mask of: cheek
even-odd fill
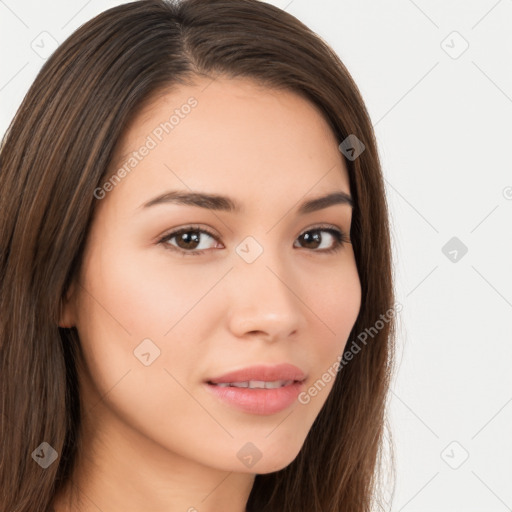
[[[352,263],[332,269],[328,274],[323,273],[316,279],[314,287],[308,282],[310,293],[302,292],[311,311],[310,318],[315,345],[309,347],[309,360],[312,370],[310,377],[307,382],[305,391],[299,398],[299,407],[304,407],[311,422],[315,419],[332,389],[338,372],[341,356],[349,341],[349,337],[360,310],[361,302],[361,286],[355,260],[351,259]]]
[[[342,265],[317,273],[317,277],[314,282],[305,280],[305,286],[302,292],[305,302],[311,310],[310,322],[316,326],[317,338],[321,335],[321,341],[317,346],[317,354],[324,366],[327,361],[330,365],[342,351],[359,313],[361,305],[361,285],[354,258],[352,257]]]
[[[78,327],[80,337],[89,368],[98,386],[106,393],[128,370],[130,380],[139,381],[143,387],[151,387],[154,400],[159,401],[159,390],[180,389],[176,380],[186,385],[198,375],[198,361],[204,360],[210,327],[220,315],[219,309],[223,305],[213,288],[225,271],[219,267],[208,273],[198,270],[200,266],[177,264],[178,258],[167,258],[164,252],[153,252],[157,257],[148,257],[139,251],[113,243],[104,245],[88,259],[82,281],[86,291],[81,296]],[[155,402],[145,397],[139,397],[140,388],[131,391],[134,400],[139,398],[147,405]]]
[[[197,323],[196,309],[203,317],[205,308],[215,307],[216,300],[200,301],[214,283],[178,272],[169,265],[167,269],[125,257],[113,259],[103,247],[102,252],[91,259],[83,278],[85,292],[81,294],[77,326],[87,368],[90,374],[93,388],[103,397],[102,405],[115,412],[122,421],[161,444],[180,451],[180,446],[192,447],[199,439],[208,438],[205,429],[219,428],[189,393],[198,372],[198,363],[204,356],[200,338],[192,331]],[[97,403],[100,397],[93,397],[91,403]],[[157,413],[159,422],[154,421]]]
[[[172,333],[184,323],[190,324],[190,318],[194,317],[195,307],[205,296],[222,274],[220,269],[209,273],[202,271],[200,265],[194,266],[181,263],[179,257],[166,257],[165,249],[151,248],[150,258],[128,246],[116,256],[113,250],[105,250],[95,256],[95,261],[90,262],[91,270],[86,277],[88,291],[103,305],[106,312],[98,311],[98,322],[109,324],[117,323],[122,328],[120,332],[130,336],[134,341],[138,339],[171,337]]]

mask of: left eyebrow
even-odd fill
[[[140,206],[146,208],[159,204],[179,204],[203,208],[211,210],[222,211],[233,213],[240,213],[244,210],[241,204],[229,197],[215,194],[209,194],[197,192],[177,191],[170,191],[155,197]],[[299,207],[297,211],[298,215],[303,215],[329,207],[333,205],[340,204],[348,205],[353,209],[353,201],[351,196],[345,192],[341,191],[337,191],[326,195],[304,201]]]
[[[353,202],[352,197],[348,194],[342,191],[338,191],[327,195],[312,199],[306,201],[301,204],[298,210],[298,214],[305,214],[320,210],[337,204],[343,204],[348,205],[353,209]]]

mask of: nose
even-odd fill
[[[243,261],[238,261],[230,274],[227,309],[228,329],[237,337],[260,338],[270,342],[295,336],[302,330],[305,321],[304,312],[304,304],[296,292],[297,284],[297,278],[290,269],[286,269],[278,258],[262,257],[249,264]]]

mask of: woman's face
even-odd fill
[[[300,211],[304,202],[333,193],[350,194],[348,175],[335,137],[315,106],[294,93],[264,89],[245,79],[198,80],[194,86],[181,86],[158,98],[138,116],[119,146],[113,171],[127,166],[110,185],[101,186],[78,285],[73,286],[62,320],[77,327],[87,369],[80,377],[82,395],[92,426],[107,431],[113,423],[122,441],[135,447],[143,439],[147,457],[156,456],[162,464],[178,459],[233,472],[266,473],[281,469],[294,460],[333,386],[333,379],[322,378],[342,353],[361,306],[361,290],[352,244],[337,239],[336,231],[350,235],[352,209],[345,201]],[[249,388],[207,384],[225,374],[255,366],[268,368],[285,363],[296,366],[303,374],[247,372],[233,377],[240,387],[250,380]],[[171,193],[221,195],[227,200],[180,201],[172,200]],[[319,378],[322,383],[309,400],[298,400]],[[262,390],[260,381],[275,381],[268,387],[303,379],[282,388]],[[240,208],[235,212],[226,207],[232,203]],[[181,235],[171,233],[186,227]]]

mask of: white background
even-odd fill
[[[512,224],[512,0],[458,1],[394,0],[383,2],[364,0],[273,0],[273,4],[293,14],[324,38],[340,55],[362,92],[376,131],[392,217],[397,299],[402,305],[398,345],[398,369],[390,399],[390,418],[396,454],[397,485],[391,510],[399,512],[501,512],[512,509]],[[33,48],[44,37],[48,48],[52,36],[59,44],[79,26],[103,10],[123,2],[102,0],[45,2],[0,0],[0,134],[4,133],[19,104],[44,61]],[[455,263],[442,252],[443,247],[454,236],[469,249],[465,256],[458,250]]]

